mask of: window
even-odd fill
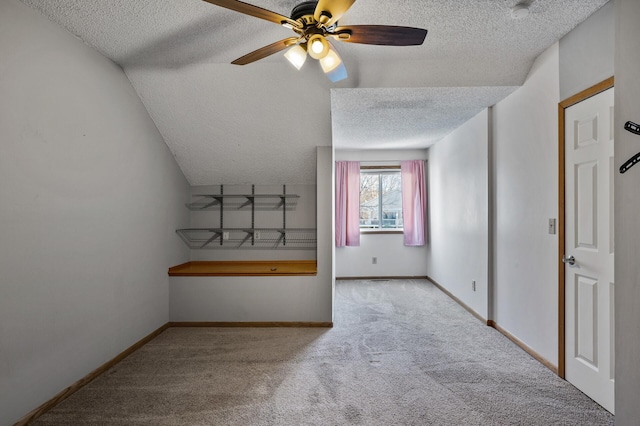
[[[380,170],[382,169],[368,169],[362,168],[360,175],[360,230],[402,230],[403,226],[402,217],[402,201],[401,176],[399,168]]]

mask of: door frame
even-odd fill
[[[558,374],[561,378],[565,378],[565,302],[565,266],[562,261],[562,257],[565,253],[565,159],[565,110],[570,107],[602,92],[614,87],[614,77],[611,77],[562,101],[558,105],[558,141],[559,180],[558,195],[559,199],[558,230],[558,306],[558,311],[559,315],[558,324]]]

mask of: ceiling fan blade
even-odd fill
[[[325,26],[329,26],[333,24],[343,16],[353,4],[356,0],[319,0],[314,13],[315,20],[321,23]],[[324,11],[324,15],[329,17],[329,21],[323,22],[322,17]]]
[[[266,9],[236,0],[203,0],[203,1],[235,11],[269,21],[282,25],[286,23],[295,28],[301,28],[302,24],[283,15],[270,11]]]
[[[256,61],[264,58],[278,52],[283,50],[288,47],[296,43],[300,39],[296,37],[291,37],[276,42],[269,45],[256,50],[237,59],[232,62],[232,64],[239,65],[245,65]]]
[[[427,34],[427,30],[418,28],[397,26],[375,25],[354,25],[350,26],[337,27],[332,34],[336,35],[340,41],[354,43],[380,45],[399,46],[421,45],[424,41]],[[351,34],[347,38],[345,34]]]

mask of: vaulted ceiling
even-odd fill
[[[298,72],[279,53],[245,66],[230,65],[231,61],[262,46],[293,35],[292,31],[270,22],[245,15],[198,0],[23,0],[120,65],[130,80],[191,184],[268,183],[313,183],[315,178],[315,147],[332,145],[345,149],[405,149],[426,148],[485,107],[494,104],[523,83],[536,56],[605,4],[608,0],[391,0],[385,1],[357,0],[339,24],[383,24],[425,28],[429,31],[424,45],[407,47],[376,46],[336,42],[336,46],[349,72],[348,79],[331,84],[315,61],[308,61]],[[288,16],[298,0],[249,0],[252,4]],[[510,10],[518,3],[529,5],[529,16],[514,20]]]

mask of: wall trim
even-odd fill
[[[455,296],[441,285],[431,278],[426,278],[431,282],[440,290],[465,309],[475,317],[488,326],[493,328],[499,332],[539,362],[556,374],[558,374],[558,369],[555,365],[539,354],[530,347],[503,328],[498,325],[494,320],[487,320],[480,315],[474,310]]]
[[[415,279],[429,279],[428,276],[356,276],[354,277],[336,277],[335,279],[336,281],[341,280],[392,280]]]
[[[61,402],[108,370],[149,342],[159,335],[169,327],[169,323],[166,323],[125,350],[97,368],[82,378],[72,384],[41,405],[25,415],[13,426],[19,426],[26,425],[35,420],[50,410]]]
[[[314,327],[329,328],[333,327],[333,322],[169,322],[169,327],[206,327],[217,328],[232,327],[259,328],[276,327],[287,328],[285,327],[294,328],[312,328]]]
[[[441,291],[449,297],[456,302],[471,314],[483,323],[488,324],[488,321],[473,309],[452,293],[443,286],[433,279],[427,276],[426,279],[428,280]]]
[[[556,374],[558,374],[558,367],[539,354],[530,347],[507,331],[503,328],[499,326],[496,322],[492,320],[488,320],[487,325],[495,329],[506,337],[519,347],[526,352],[535,359]]]
[[[565,252],[565,110],[574,105],[613,87],[614,87],[614,77],[611,77],[562,101],[558,105],[558,204],[559,208],[558,217],[558,316],[558,362],[557,373],[561,378],[565,378],[565,302],[565,273],[564,264],[561,259]]]

